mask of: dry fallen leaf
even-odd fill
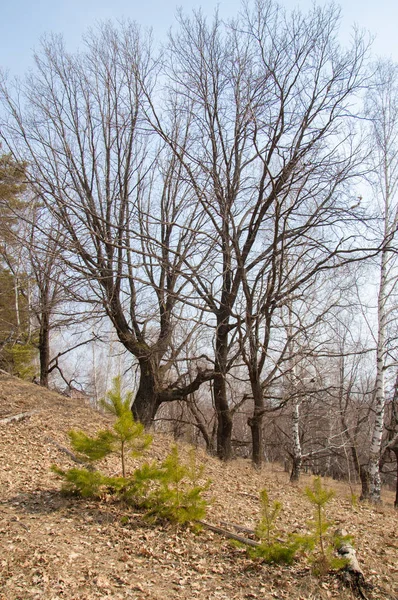
[[[94,600],[98,599],[131,600],[242,600],[246,598],[303,600],[335,598],[342,600],[354,600],[352,592],[333,576],[327,576],[321,584],[311,573],[306,563],[299,562],[291,567],[269,566],[248,559],[245,553],[214,533],[204,530],[200,534],[166,525],[159,527],[145,523],[140,513],[110,502],[106,504],[64,497],[59,494],[60,484],[49,468],[54,463],[66,468],[72,466],[70,459],[51,440],[68,447],[67,430],[74,428],[94,432],[108,423],[109,419],[81,403],[0,374],[0,409],[5,415],[40,410],[24,421],[1,428],[0,443],[0,600]],[[253,529],[258,518],[258,492],[266,487],[271,499],[280,499],[284,507],[279,523],[281,537],[292,531],[303,531],[311,510],[301,491],[312,479],[304,475],[299,488],[289,486],[288,478],[279,465],[267,465],[260,473],[253,470],[248,461],[240,460],[225,465],[200,450],[198,454],[206,465],[206,474],[213,482],[208,494],[210,502],[207,520],[215,524],[230,523]],[[349,489],[343,483],[327,481],[336,491],[336,497],[331,503],[329,516],[354,535],[357,553],[367,581],[375,587],[366,592],[369,600],[391,600],[398,597],[397,524],[392,493],[385,492],[383,510],[373,510],[365,505],[351,506]],[[162,436],[155,440],[149,459],[164,457],[172,440]],[[111,472],[118,472],[113,459],[106,459],[103,467]],[[126,513],[130,517],[125,525],[120,520]]]

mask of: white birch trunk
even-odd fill
[[[15,306],[16,322],[18,331],[19,333],[21,323],[20,320],[19,299],[19,289],[18,278],[15,274],[14,279],[14,286]]]
[[[386,399],[385,388],[385,375],[387,364],[388,327],[387,325],[388,305],[394,306],[394,288],[397,280],[394,247],[394,237],[397,231],[398,213],[396,196],[398,189],[398,66],[389,61],[380,61],[377,66],[376,82],[378,87],[370,91],[367,100],[367,116],[373,120],[372,136],[374,141],[374,168],[377,175],[377,192],[380,197],[380,215],[384,222],[383,241],[380,266],[380,276],[377,309],[378,330],[376,354],[375,417],[370,448],[367,471],[369,488],[368,497],[370,501],[377,503],[381,501],[380,494],[381,490],[380,465]]]
[[[299,429],[300,421],[300,402],[297,396],[294,401],[292,420],[292,427],[293,449],[293,466],[290,481],[298,481],[300,476],[302,464],[302,451],[300,439],[300,433]]]
[[[302,465],[302,450],[300,438],[300,407],[301,401],[298,392],[296,365],[294,357],[294,345],[292,341],[293,328],[292,323],[292,308],[289,302],[288,306],[289,312],[289,317],[287,331],[289,338],[290,336],[289,349],[290,358],[289,361],[290,370],[289,381],[289,386],[290,390],[293,395],[293,411],[291,425],[291,430],[293,445],[293,464],[290,479],[291,482],[298,482],[300,477]]]
[[[378,300],[378,333],[376,353],[376,375],[375,398],[375,419],[372,438],[370,447],[368,467],[369,485],[369,500],[378,504],[381,500],[381,481],[379,465],[381,455],[382,439],[384,428],[384,424],[385,404],[386,400],[385,393],[385,362],[386,340],[386,305],[387,293],[386,289],[387,277],[388,250],[384,249],[381,256],[381,261],[380,278]]]
[[[98,394],[97,375],[96,356],[95,347],[95,343],[92,344],[93,365],[93,377],[94,393],[94,397],[95,407],[97,410],[98,406]]]
[[[374,503],[381,503],[381,489],[380,462],[382,450],[382,438],[384,430],[384,420],[386,399],[385,386],[386,353],[387,347],[387,304],[389,296],[389,267],[389,263],[392,256],[390,244],[395,232],[397,221],[397,210],[393,212],[391,208],[390,169],[386,152],[384,156],[383,178],[384,214],[384,245],[381,255],[379,289],[377,307],[377,314],[378,332],[376,354],[375,414],[375,419],[370,447],[368,467],[369,500]]]

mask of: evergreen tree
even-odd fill
[[[25,178],[25,164],[16,162],[10,154],[2,154],[0,158],[0,368],[25,378],[32,378],[35,371],[33,364],[34,357],[36,353],[31,334],[28,298],[25,293],[27,276],[21,264],[20,245],[17,238],[19,222],[19,214],[26,204],[24,194],[26,189]]]

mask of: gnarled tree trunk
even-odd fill
[[[50,328],[49,315],[44,312],[41,316],[39,336],[39,350],[40,372],[40,386],[48,387],[49,370],[50,356]]]
[[[248,420],[248,424],[251,430],[252,446],[252,460],[253,466],[257,469],[261,469],[263,461],[263,431],[262,427],[264,406],[263,393],[259,379],[253,374],[250,376],[254,402],[254,411],[252,416]]]
[[[139,359],[140,377],[139,385],[132,407],[132,412],[135,420],[141,422],[147,429],[151,426],[154,418],[159,407],[158,386],[155,369],[153,363],[150,359]]]

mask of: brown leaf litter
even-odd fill
[[[204,530],[198,533],[166,524],[160,525],[148,524],[139,513],[114,502],[99,502],[67,498],[60,494],[60,482],[50,470],[52,463],[68,468],[74,464],[61,447],[68,447],[67,430],[80,428],[93,433],[109,424],[110,420],[81,401],[67,398],[0,373],[0,600],[92,600],[100,598],[143,600],[195,599],[210,600],[258,599],[325,600],[331,598],[346,600],[356,597],[339,578],[331,574],[320,580],[313,576],[305,560],[298,561],[293,567],[271,566],[248,559],[245,552],[217,534]],[[280,465],[268,465],[260,472],[253,470],[249,461],[241,459],[225,464],[199,450],[198,457],[206,466],[206,476],[212,480],[208,494],[210,502],[207,521],[225,528],[236,524],[253,530],[259,514],[258,492],[265,487],[271,498],[283,502],[283,512],[279,521],[280,532],[303,532],[312,510],[302,492],[312,479],[304,475],[299,486],[292,487]],[[365,504],[352,506],[350,489],[346,485],[327,479],[324,484],[336,490],[336,495],[329,505],[328,517],[353,536],[358,557],[367,582],[366,596],[369,600],[398,599],[398,513],[393,509],[393,492],[384,491],[382,507]],[[173,441],[166,436],[158,435],[147,458],[163,458]],[[106,459],[104,469],[117,473],[116,459]],[[5,422],[8,417],[30,412],[26,418]]]

